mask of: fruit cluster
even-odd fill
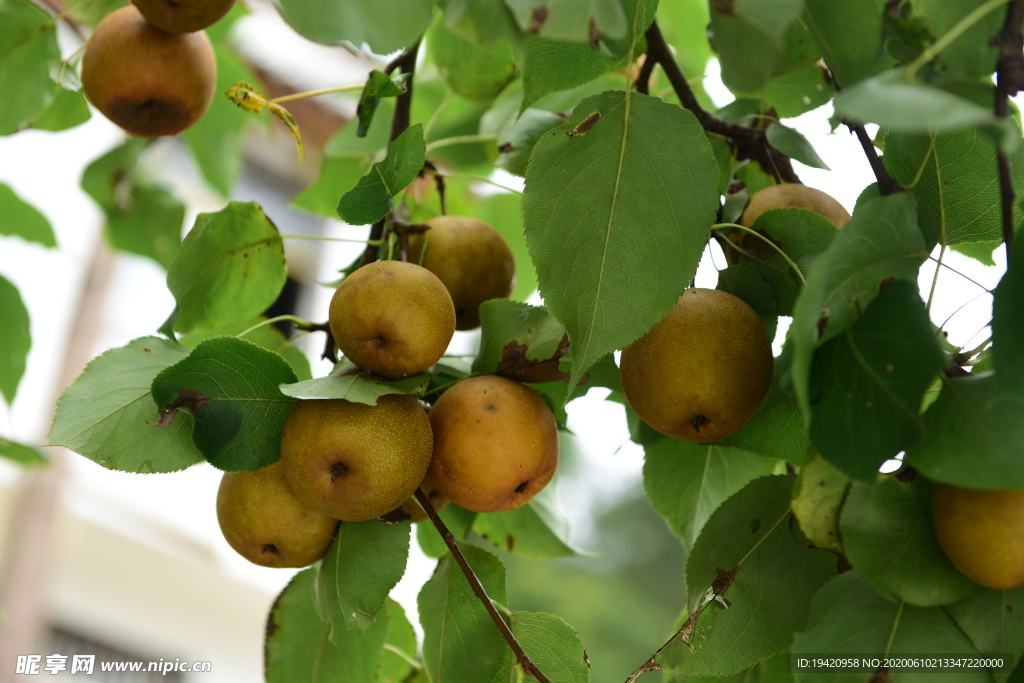
[[[203,29],[213,24],[231,10],[234,0],[136,0],[133,4],[114,11],[97,24],[86,45],[81,72],[82,88],[89,101],[109,119],[131,134],[146,137],[172,136],[188,128],[202,117],[213,99],[216,82],[216,59],[209,39]]]
[[[413,495],[420,487],[438,508],[450,501],[476,512],[507,511],[523,506],[552,479],[559,457],[557,428],[551,410],[534,391],[513,380],[498,376],[478,376],[462,380],[442,394],[427,413],[422,403],[409,394],[388,394],[372,406],[340,399],[302,400],[291,410],[282,435],[280,461],[259,471],[224,474],[216,505],[223,534],[233,548],[255,564],[276,567],[306,567],[324,554],[340,521],[423,519],[425,514]],[[364,372],[395,380],[426,371],[442,357],[457,328],[470,329],[479,325],[479,305],[487,299],[509,297],[514,279],[514,261],[507,243],[491,226],[468,217],[442,216],[428,221],[428,236],[410,244],[410,254],[425,266],[401,261],[377,261],[359,269],[341,281],[330,304],[329,325],[338,350]]]

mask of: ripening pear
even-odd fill
[[[111,13],[98,23],[86,44],[81,73],[82,88],[89,101],[110,120],[131,134],[146,137],[171,136],[187,129],[201,118],[212,101],[216,82],[216,62],[212,46],[205,32],[178,34],[168,33],[151,25],[134,5],[129,5]]]
[[[385,518],[403,521],[407,519],[414,523],[427,519],[427,515],[415,496],[413,496]],[[432,506],[438,512],[446,507],[451,501],[439,490],[429,471],[419,487],[425,492]]]
[[[187,33],[204,29],[212,25],[229,12],[235,0],[132,0],[133,3],[153,26],[170,33]]]
[[[939,484],[934,489],[932,508],[933,525],[940,544],[947,557],[960,572],[980,585],[999,590],[1010,590],[1024,587],[1024,490],[977,490]]]
[[[491,375],[464,379],[446,391],[432,407],[429,414],[434,436],[433,458],[430,465],[430,474],[440,491],[457,505],[474,512],[493,512],[513,510],[525,504],[552,479],[558,462],[559,444],[556,423],[550,410],[539,395],[524,385],[503,377]]]
[[[658,431],[669,436],[701,443],[717,441],[735,432],[751,418],[761,405],[772,380],[773,362],[771,343],[763,322],[748,304],[723,290],[687,289],[671,311],[644,336],[623,350],[620,363],[622,385],[629,403],[644,421]]]
[[[479,305],[489,299],[510,297],[515,281],[515,264],[512,252],[503,236],[489,224],[470,217],[443,215],[424,221],[431,228],[425,233],[414,233],[409,236],[409,261],[419,263],[436,275],[449,291],[455,307],[457,330],[470,330],[480,326]],[[426,251],[424,255],[423,248],[426,242]]]
[[[800,208],[815,212],[827,219],[838,229],[843,227],[850,219],[850,215],[842,205],[827,193],[801,184],[779,184],[766,187],[751,195],[738,223],[745,227],[751,227],[762,214],[772,209],[785,208]],[[728,238],[735,244],[754,256],[763,260],[767,260],[778,254],[771,246],[741,230],[734,229]],[[738,253],[728,248],[729,263],[734,264],[738,261]]]
[[[341,400],[303,400],[298,402],[287,419],[282,436],[281,461],[288,484],[302,502],[329,517],[346,521],[362,521],[382,516],[396,509],[410,498],[425,476],[431,457],[432,442],[430,421],[418,401],[410,395],[394,394],[379,397],[375,406]]]
[[[267,567],[306,567],[322,557],[330,544],[339,522],[311,509],[298,500],[286,483],[280,461],[259,470],[248,472],[226,472],[222,478],[217,497],[217,516],[223,535],[231,547],[252,563]]]
[[[336,345],[343,355],[361,368],[389,377],[401,378],[429,369],[444,353],[455,331],[455,310],[451,297],[444,285],[433,273],[415,264],[398,261],[378,261],[359,268],[340,283],[331,301],[329,312],[329,323]]]

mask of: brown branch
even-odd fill
[[[444,178],[439,172],[435,164],[428,159],[424,164],[424,170],[431,171],[434,179],[439,197],[441,215],[447,215],[446,186]]]
[[[530,659],[494,606],[481,583],[459,548],[455,538],[438,515],[426,494],[419,487],[415,493],[416,498],[438,531],[445,543],[466,577],[474,593],[482,603],[509,645],[526,674],[535,677],[539,683],[552,683]]]
[[[326,336],[324,349],[321,354],[321,359],[325,360],[329,360],[333,363],[337,363],[338,359],[336,351],[336,345],[331,328],[328,322],[322,323],[296,324],[297,329],[308,332],[319,331],[325,332]]]
[[[648,54],[645,58],[636,82],[637,91],[643,94],[649,94],[650,86],[650,79],[654,69],[659,60],[653,58]]]
[[[1024,20],[1024,0],[1012,0],[1008,6],[1005,22],[1000,32],[993,37],[991,43],[999,48],[999,55],[997,63],[997,84],[994,108],[997,118],[1007,119],[1009,97],[1024,89],[1024,38],[1021,31],[1021,25]],[[1003,235],[1008,263],[1014,234],[1012,214],[1015,195],[1011,172],[1011,162],[1006,152],[1001,149],[997,152],[1000,187]]]
[[[701,106],[663,37],[655,20],[645,34],[648,45],[647,60],[660,63],[683,106],[694,114],[706,132],[717,134],[730,139],[735,146],[738,159],[755,159],[765,171],[786,182],[793,183],[801,182],[792,167],[789,157],[769,145],[764,130],[728,122],[713,116]]]
[[[414,83],[412,75],[414,70],[421,39],[417,39],[407,50],[386,66],[384,72],[389,75],[398,69],[410,75],[405,84],[405,90],[397,99],[389,136],[389,144],[399,137],[409,126]],[[377,260],[379,249],[378,245],[370,244],[366,247],[359,266],[364,266]],[[382,239],[386,220],[382,219],[372,225],[368,239],[375,242]]]
[[[888,172],[878,155],[875,147],[863,124],[843,120],[843,124],[857,137],[862,147],[878,183],[880,194],[884,196],[905,190]]]

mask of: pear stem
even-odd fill
[[[523,672],[536,678],[539,683],[552,683],[530,659],[492,603],[480,581],[459,548],[454,536],[439,517],[428,497],[421,488],[415,491],[416,498],[436,528],[467,579],[475,595],[480,600],[514,653]]]

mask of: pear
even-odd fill
[[[409,240],[409,261],[419,263],[437,276],[449,291],[455,307],[457,330],[470,330],[480,326],[479,305],[485,301],[496,298],[508,298],[513,290],[515,278],[515,264],[512,252],[503,236],[489,224],[471,217],[444,215],[424,221],[431,228],[425,233],[411,233]],[[424,255],[423,247],[425,243],[427,247]]]
[[[933,525],[940,544],[947,557],[960,572],[980,585],[999,590],[1010,590],[1024,587],[1024,490],[975,490],[940,484],[935,487],[932,506]]]
[[[428,516],[414,495],[395,510],[383,517],[388,521],[409,521],[416,523],[425,520]],[[436,483],[428,472],[426,476],[419,486],[426,494],[435,510],[439,512],[447,506],[450,501],[438,488]]]
[[[99,22],[86,44],[81,73],[82,88],[89,101],[109,119],[130,134],[147,137],[175,135],[197,122],[204,114],[212,101],[216,80],[216,63],[212,46],[205,33],[171,34],[150,25],[135,6],[129,5],[113,12]]]
[[[800,208],[815,212],[827,219],[838,229],[844,226],[850,219],[850,215],[841,204],[825,192],[800,184],[777,184],[762,189],[751,195],[738,222],[745,227],[751,227],[762,214],[770,210],[780,208]],[[767,260],[778,254],[771,246],[741,230],[735,229],[729,236],[730,240],[745,251],[762,260]],[[730,264],[736,265],[740,254],[731,248],[727,250]]]
[[[432,442],[430,421],[418,401],[410,395],[394,394],[379,397],[375,406],[335,399],[299,401],[287,419],[282,436],[281,459],[286,479],[297,497],[306,505],[330,517],[345,521],[360,521],[379,517],[399,507],[411,497],[424,478],[430,461]]]
[[[222,478],[217,497],[217,514],[222,533],[230,546],[249,561],[264,567],[304,567],[312,564],[323,556],[331,542],[338,525],[337,521],[307,507],[298,500],[286,483],[281,466],[279,462],[256,471],[246,472],[226,472]]]
[[[558,462],[559,450],[557,427],[550,409],[535,392],[514,380],[492,375],[465,379],[446,391],[431,408],[429,415],[434,435],[433,458],[430,465],[430,474],[440,491],[457,505],[474,512],[493,512],[513,510],[525,504],[552,479]]]
[[[153,26],[170,33],[187,33],[204,29],[212,25],[229,12],[235,0],[132,0],[133,3]]]
[[[330,303],[329,324],[336,344],[341,353],[359,367],[387,377],[401,378],[429,369],[444,353],[455,331],[455,310],[451,297],[444,285],[433,273],[415,264],[396,261],[378,261],[358,269],[340,283]]]
[[[631,406],[644,421],[659,432],[677,438],[703,443],[720,440],[742,427],[757,411],[769,388],[773,372],[771,341],[762,321],[749,305],[733,295],[719,290],[687,289],[669,313],[644,336],[623,350],[620,362],[620,373],[624,392]]]

